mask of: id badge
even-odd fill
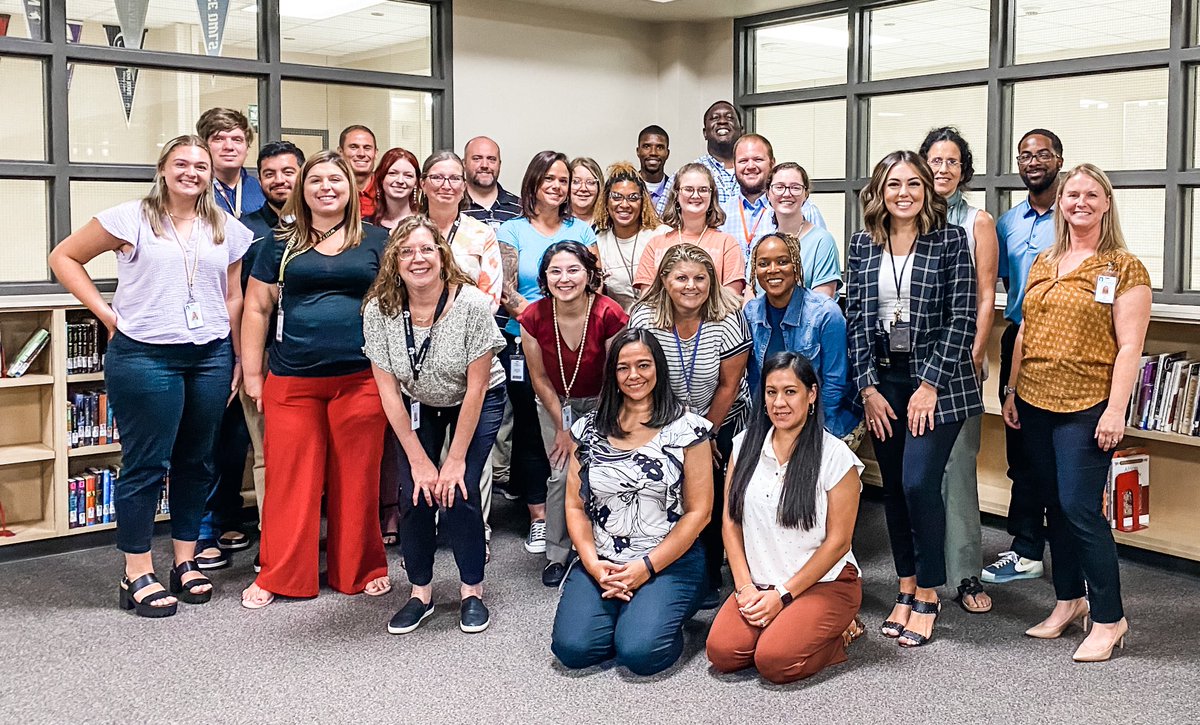
[[[199,303],[193,301],[189,301],[184,305],[184,309],[186,324],[189,331],[203,327],[204,323],[201,309]]]
[[[1100,275],[1097,279],[1095,294],[1095,301],[1105,304],[1113,304],[1115,300],[1115,291],[1118,281],[1117,277],[1109,275]]]
[[[409,412],[411,424],[411,430],[419,430],[421,426],[421,404],[419,401],[413,400],[410,406]]]
[[[574,416],[572,408],[568,405],[563,405],[561,417],[562,419],[562,430],[570,430],[574,422]]]
[[[276,322],[276,327],[275,338],[276,342],[283,343],[284,317],[284,311],[281,303],[277,309]]]
[[[889,352],[901,352],[905,353],[910,352],[911,346],[910,323],[903,321],[892,321],[889,336]]]
[[[513,355],[510,359],[510,371],[511,369],[510,379],[514,382],[525,382],[525,361],[523,355]]]

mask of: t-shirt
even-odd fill
[[[272,375],[304,377],[332,377],[357,373],[369,368],[369,362],[363,352],[362,300],[375,279],[387,240],[387,232],[380,227],[363,223],[363,240],[357,246],[334,255],[325,255],[312,248],[291,258],[286,267],[280,301],[284,314],[282,340],[270,345],[269,369]],[[277,241],[259,255],[252,273],[253,278],[269,284],[278,283],[281,262],[286,246],[284,242]]]
[[[694,336],[686,339],[677,339],[672,329],[660,329],[654,326],[654,313],[644,305],[638,305],[632,311],[629,322],[630,329],[646,329],[654,335],[662,347],[667,361],[669,377],[673,391],[682,402],[701,415],[706,414],[718,387],[721,362],[751,349],[752,343],[747,323],[740,310],[716,322],[705,322]],[[735,421],[748,408],[749,392],[743,375],[738,393],[725,420]],[[684,373],[685,368],[693,370],[689,379]],[[695,365],[690,365],[694,355]]]
[[[525,216],[502,223],[496,234],[499,243],[511,245],[518,253],[518,293],[531,303],[543,297],[537,281],[541,260],[545,250],[557,242],[566,241],[576,241],[587,247],[596,245],[596,236],[590,225],[573,218],[565,219],[552,237],[546,237],[536,230]],[[515,336],[520,334],[520,325],[516,319],[510,319],[506,326],[506,331]]]
[[[502,385],[506,378],[503,367],[495,354],[505,348],[505,341],[494,322],[488,296],[472,286],[463,286],[442,318],[432,326],[434,333],[418,379],[413,380],[402,315],[384,316],[375,298],[368,302],[363,314],[364,354],[378,367],[396,377],[407,395],[425,405],[450,408],[461,403],[467,390],[467,370],[470,364],[486,354],[493,354],[487,389]],[[430,335],[431,328],[413,325],[414,344],[419,349]]]
[[[786,344],[781,326],[788,308],[778,308],[765,299],[763,307],[766,319],[771,330],[763,360],[769,359],[773,355],[786,350]]]
[[[202,219],[195,220],[189,239],[175,238],[169,218],[163,221],[165,236],[155,235],[142,209],[142,200],[133,200],[100,212],[95,218],[106,231],[131,246],[129,250],[116,252],[118,285],[112,300],[119,330],[132,339],[149,344],[203,344],[229,336],[230,326],[226,298],[229,267],[242,259],[252,242],[252,233],[230,215],[224,214],[224,241],[219,246],[213,243],[211,231]],[[198,306],[203,325],[190,329],[184,312],[189,300],[188,276],[192,278],[191,298]]]
[[[758,585],[771,586],[784,584],[806,564],[825,539],[828,508],[828,494],[850,470],[855,469],[861,476],[864,466],[844,442],[827,431],[823,431],[822,454],[818,476],[814,526],[810,529],[788,528],[778,525],[777,516],[783,480],[789,462],[780,463],[776,458],[773,444],[774,428],[768,434],[745,492],[743,511],[742,534],[746,558],[753,582]],[[848,551],[819,581],[828,582],[836,580],[847,563],[859,568],[852,551]],[[744,432],[734,438],[731,461],[739,456],[745,437]]]
[[[279,223],[278,216],[269,204],[265,204],[260,209],[252,213],[244,215],[239,221],[252,233],[253,242],[243,258],[242,275],[242,288],[244,292],[255,261],[259,253],[265,248],[273,244],[275,229]]]
[[[634,282],[635,286],[643,286],[647,288],[652,284],[662,259],[670,248],[685,241],[700,247],[712,257],[720,286],[727,286],[735,282],[746,281],[745,268],[745,256],[739,244],[733,237],[718,230],[709,228],[697,239],[685,239],[677,230],[654,236],[647,244],[641,255]]]
[[[698,415],[687,413],[659,430],[651,440],[635,450],[621,450],[595,430],[595,411],[576,421],[570,432],[577,445],[575,454],[581,466],[581,497],[592,526],[597,554],[602,558],[619,563],[637,560],[648,554],[665,539],[684,512],[683,487],[684,449],[708,440],[711,423]]]
[[[561,396],[566,396],[562,370],[565,366],[567,383],[571,383],[571,377],[578,364],[578,373],[569,395],[574,398],[599,396],[604,372],[607,341],[626,325],[629,316],[614,300],[602,294],[595,294],[590,312],[581,360],[579,351],[572,350],[564,341],[561,346],[562,365],[559,360],[551,298],[544,298],[528,306],[519,318],[523,335],[531,335],[539,345],[544,368],[555,391]]]
[[[464,213],[459,213],[458,227],[449,243],[456,262],[463,271],[475,281],[478,288],[490,298],[491,312],[495,312],[499,307],[502,293],[503,275],[501,254],[494,230],[486,224]]]
[[[643,228],[631,239],[619,239],[612,228],[597,234],[597,241],[601,264],[605,277],[605,292],[628,312],[638,296],[632,285],[640,263],[642,253],[653,237],[671,232],[671,228],[661,224],[657,229]]]
[[[1017,391],[1022,399],[1037,407],[1054,412],[1067,413],[1085,410],[1109,398],[1117,348],[1112,305],[1095,300],[1099,276],[1116,276],[1115,289],[1111,290],[1115,300],[1137,285],[1150,286],[1149,274],[1140,260],[1128,251],[1114,250],[1086,258],[1073,270],[1059,277],[1056,264],[1044,253],[1037,258],[1030,270],[1022,308],[1024,323],[1022,355]]]
[[[800,238],[801,261],[804,275],[804,286],[809,289],[831,282],[835,282],[834,301],[838,299],[840,289],[843,285],[842,272],[836,244],[832,234],[825,229],[814,226]]]

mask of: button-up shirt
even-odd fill
[[[728,200],[738,195],[740,190],[734,171],[725,167],[723,162],[710,154],[706,154],[695,162],[702,164],[708,168],[713,175],[718,193],[718,202],[723,205]]]
[[[1022,323],[1022,308],[1029,272],[1039,254],[1052,246],[1055,236],[1052,205],[1045,213],[1039,214],[1031,205],[1027,197],[1021,203],[1004,213],[997,222],[997,234],[1000,246],[999,265],[999,276],[1005,283],[1007,301],[1004,317],[1015,324]]]
[[[764,193],[751,203],[739,189],[737,194],[721,205],[727,219],[719,229],[732,236],[742,245],[742,249],[747,261],[746,279],[750,281],[752,272],[750,267],[751,253],[754,243],[763,236],[777,230],[774,213]],[[801,210],[804,218],[815,226],[826,229],[825,221],[816,206],[806,200]]]
[[[666,174],[662,181],[657,184],[646,183],[648,190],[657,213],[661,217],[665,211],[668,196],[675,175]]]
[[[236,218],[240,218],[258,210],[266,203],[265,195],[258,180],[243,168],[240,172],[239,183],[231,187],[213,176],[214,193],[218,206]],[[240,184],[240,195],[238,188]]]

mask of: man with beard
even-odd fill
[[[696,160],[710,169],[716,183],[718,194],[718,202],[722,204],[738,193],[738,184],[734,170],[734,146],[743,133],[742,120],[732,103],[723,100],[713,103],[704,113],[702,133],[707,145],[707,154]]]
[[[670,154],[668,133],[660,126],[650,124],[639,133],[636,154],[640,164],[639,173],[646,185],[657,213],[661,216],[664,211],[667,198],[674,176],[665,172],[665,166]]]
[[[463,158],[469,204],[466,214],[491,226],[494,230],[504,222],[521,215],[519,199],[500,185],[498,180],[501,166],[500,151],[497,144],[489,137],[481,136],[469,140],[464,148]]]
[[[351,125],[343,130],[339,137],[339,146],[337,150],[348,162],[354,174],[359,195],[360,215],[363,219],[373,218],[377,209],[377,192],[373,175],[377,150],[376,138],[372,130],[363,125]]]
[[[238,219],[259,209],[264,204],[264,196],[258,181],[244,169],[248,148],[254,137],[254,131],[245,115],[237,110],[217,107],[203,113],[196,124],[197,135],[204,139],[212,157],[214,194],[220,207]]]
[[[997,234],[999,241],[999,278],[1003,280],[1007,294],[1005,317],[1010,323],[1001,338],[1000,401],[1004,402],[1016,390],[1007,386],[1012,362],[1014,344],[1022,319],[1022,306],[1028,274],[1037,256],[1055,241],[1054,208],[1058,177],[1063,161],[1062,141],[1053,132],[1040,128],[1029,131],[1019,140],[1017,157],[1018,173],[1028,192],[1027,198],[1001,216],[997,223]],[[1045,541],[1044,519],[1045,509],[1028,469],[1032,465],[1023,452],[1022,431],[1005,426],[1008,475],[1012,481],[1007,529],[1013,537],[1012,550],[1003,552],[996,562],[984,568],[980,577],[984,582],[999,583],[1042,576]]]

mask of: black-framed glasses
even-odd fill
[[[791,184],[775,183],[770,186],[771,191],[778,195],[782,195],[787,192],[789,192],[795,196],[799,196],[807,191],[807,186],[800,184]]]
[[[1017,155],[1015,160],[1022,166],[1027,165],[1035,159],[1043,163],[1048,163],[1055,159],[1059,158],[1058,154],[1046,149],[1042,149],[1036,153],[1024,152]]]
[[[703,196],[709,195],[712,191],[711,187],[706,186],[696,187],[686,186],[680,188],[680,195],[687,197],[696,196],[696,195]]]
[[[464,181],[463,175],[455,175],[429,174],[424,178],[435,186],[441,186],[447,183],[454,187],[461,185]]]

